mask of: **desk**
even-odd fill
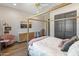
[[[1,44],[4,43],[6,43],[10,41],[8,40],[0,40],[0,53],[0,57],[2,54],[1,50],[2,46]]]

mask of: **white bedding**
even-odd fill
[[[62,52],[58,46],[58,43],[59,45],[62,40],[58,38],[50,37],[46,37],[48,38],[45,38],[39,41],[35,42],[33,42],[33,45],[30,45],[29,43],[29,47],[28,51],[29,49],[29,54],[32,56],[64,56],[65,55],[64,52]]]
[[[78,41],[73,44],[71,46],[68,51],[67,55],[70,56],[79,56],[79,41]]]

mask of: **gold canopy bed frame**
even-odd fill
[[[48,27],[47,26],[48,22],[51,22],[47,20],[41,20],[35,19],[33,18],[47,13],[51,13],[50,12],[58,9],[71,4],[72,3],[62,3],[58,5],[57,5],[52,8],[51,8],[44,12],[36,14],[30,17],[26,18],[27,20],[27,41],[26,39],[27,43],[26,42],[27,50],[27,55],[29,55],[28,47],[29,37],[29,20],[40,21],[41,22],[45,22],[46,26],[46,32]],[[50,20],[53,21],[55,20]]]

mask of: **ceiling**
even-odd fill
[[[54,3],[40,3],[40,5],[38,9],[35,4],[36,3],[16,3],[14,6],[14,3],[0,3],[0,6],[4,6],[14,8],[18,10],[20,10],[24,12],[28,13],[32,15],[38,13],[38,12],[42,12],[48,9],[49,8],[53,7],[59,4],[57,3],[58,4]]]

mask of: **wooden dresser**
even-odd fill
[[[19,38],[20,42],[27,41],[27,33],[19,33]],[[34,32],[30,32],[29,35],[29,41],[34,38]]]

